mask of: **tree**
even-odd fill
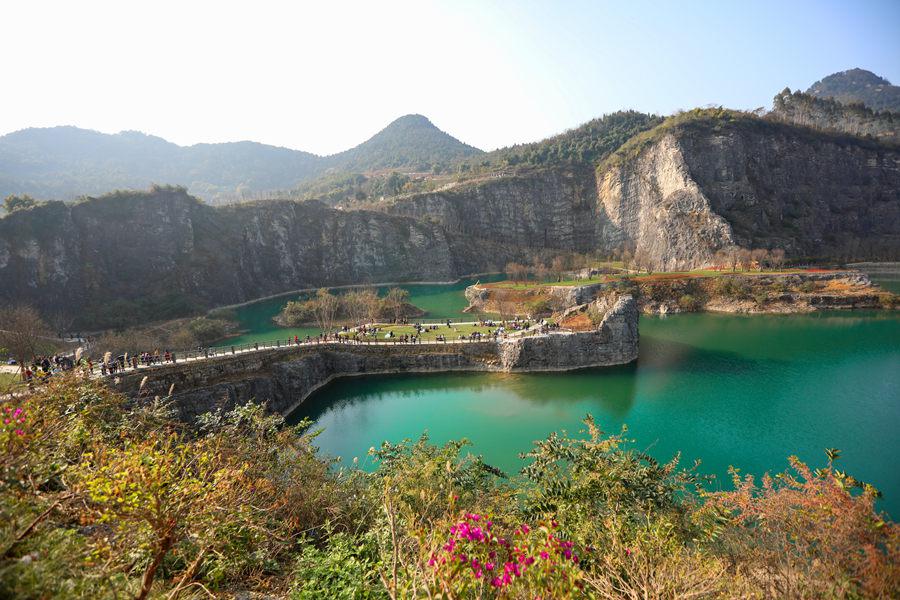
[[[339,298],[332,294],[325,288],[320,288],[317,292],[316,296],[313,300],[313,310],[317,324],[322,331],[326,333],[333,329],[336,316],[341,303]]]
[[[367,289],[360,292],[358,297],[360,303],[364,309],[364,313],[369,323],[375,323],[379,320],[381,308],[381,302],[374,290],[370,289]]]
[[[36,205],[37,203],[35,199],[28,195],[8,195],[4,200],[4,207],[7,213],[10,213],[16,210],[28,208]]]
[[[769,254],[769,261],[773,268],[779,269],[783,266],[785,259],[785,251],[781,248],[776,248],[771,250]]]
[[[353,324],[359,326],[366,317],[367,310],[362,297],[364,292],[360,290],[354,290],[342,295],[341,300],[343,307],[343,311],[350,319]]]
[[[550,269],[557,282],[562,281],[563,276],[566,270],[566,264],[565,259],[561,256],[555,256],[552,262]]]
[[[385,298],[386,306],[393,316],[395,322],[399,322],[403,315],[404,309],[409,297],[409,293],[407,290],[400,288],[391,288],[388,292]]]
[[[758,270],[762,270],[763,266],[767,262],[769,255],[769,251],[766,249],[752,249],[751,252],[751,260],[755,262]]]
[[[538,259],[536,259],[532,270],[537,281],[542,282],[546,280],[549,271],[547,267],[543,262]]]
[[[36,310],[28,306],[22,305],[0,309],[0,346],[5,347],[9,353],[18,363],[21,368],[30,360],[48,346],[46,339],[49,333],[47,327]]]
[[[515,262],[511,262],[506,265],[505,271],[508,277],[515,282],[522,282],[527,279],[528,267],[522,264]]]

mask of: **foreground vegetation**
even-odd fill
[[[6,418],[0,436],[4,448],[0,485],[0,596],[19,598],[195,598],[246,592],[293,598],[725,598],[896,597],[900,589],[900,529],[873,509],[876,491],[834,467],[839,452],[830,449],[825,467],[814,470],[792,458],[790,471],[758,481],[735,473],[732,491],[707,493],[694,469],[683,469],[676,458],[664,465],[631,448],[623,435],[605,435],[588,416],[581,436],[553,435],[534,444],[521,473],[510,478],[464,451],[465,441],[436,446],[424,439],[371,449],[374,472],[342,467],[315,455],[315,432],[288,426],[251,403],[226,414],[210,414],[189,428],[172,420],[163,398],[131,403],[95,382],[70,376],[57,378],[29,397],[4,398],[0,407]]]

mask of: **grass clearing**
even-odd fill
[[[498,324],[492,327],[479,325],[475,323],[458,324],[454,323],[448,328],[445,321],[435,329],[427,329],[421,333],[421,341],[436,341],[439,335],[443,335],[449,341],[456,341],[462,336],[469,336],[473,333],[479,332],[486,337],[498,328]],[[376,325],[379,329],[376,337],[365,337],[364,340],[390,343],[405,335],[415,335],[417,330],[411,325],[386,325]],[[395,337],[391,338],[384,338],[388,332],[393,332]],[[352,333],[341,333],[346,337],[352,337]]]

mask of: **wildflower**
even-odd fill
[[[540,554],[540,558],[543,560],[545,560],[549,559],[549,554],[545,551],[541,551]]]
[[[24,435],[24,431],[20,429],[16,429],[15,432],[15,434],[19,436],[23,436]]]
[[[625,554],[626,556],[630,556],[632,554],[632,550],[630,548],[626,548],[625,550]]]

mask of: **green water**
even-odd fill
[[[236,309],[240,329],[245,332],[240,336],[228,339],[223,345],[234,345],[297,337],[315,336],[320,332],[318,328],[282,328],[274,324],[272,320],[289,300],[296,300],[301,295],[289,295],[253,303]],[[409,302],[426,311],[425,320],[460,319],[464,317],[463,310],[467,305],[463,292],[466,287],[475,283],[477,279],[465,279],[453,284],[441,285],[423,284],[398,286],[410,291]],[[488,275],[477,278],[483,282],[496,281],[502,279],[501,275]],[[381,296],[387,292],[388,287],[382,287],[377,290]]]
[[[900,516],[900,449],[897,444],[900,427],[900,314],[851,312],[793,316],[745,316],[694,314],[642,319],[640,359],[633,365],[556,374],[460,374],[375,377],[339,380],[309,399],[290,419],[310,416],[324,431],[316,440],[323,452],[350,460],[357,456],[365,469],[371,467],[365,452],[383,441],[417,437],[426,430],[435,443],[466,436],[487,461],[513,474],[523,465],[516,455],[554,430],[580,431],[580,419],[590,412],[607,431],[616,431],[625,423],[637,446],[664,460],[681,450],[685,466],[697,457],[703,460],[701,471],[717,475],[719,486],[728,487],[727,470],[730,464],[754,474],[784,469],[791,453],[815,465],[822,465],[826,446],[844,451],[838,466],[884,491],[883,509]]]

